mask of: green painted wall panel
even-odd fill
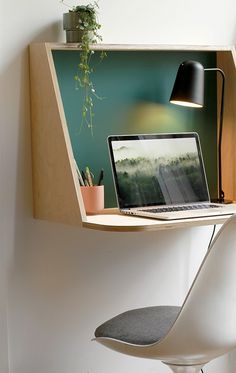
[[[200,137],[210,192],[212,196],[216,196],[215,186],[216,181],[216,75],[211,72],[205,73],[205,105],[203,109],[186,108],[173,105],[168,102],[178,67],[181,62],[188,59],[200,61],[206,67],[216,67],[216,52],[171,52],[149,51],[119,51],[109,52],[106,59],[99,63],[99,52],[95,53],[93,57],[94,72],[92,78],[98,95],[104,98],[100,100],[94,99],[94,136],[91,136],[90,130],[85,127],[81,128],[81,110],[83,98],[83,89],[76,90],[74,77],[80,57],[80,51],[54,51],[53,55],[73,149],[74,155],[81,170],[88,164],[97,178],[101,168],[105,168],[105,201],[106,207],[111,207],[116,205],[113,183],[106,141],[107,136],[112,134],[196,131]]]

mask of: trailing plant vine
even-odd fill
[[[80,55],[80,60],[77,67],[77,71],[74,77],[77,89],[83,88],[84,93],[81,116],[81,120],[80,131],[84,125],[88,127],[93,135],[93,129],[94,125],[93,121],[94,117],[94,98],[99,99],[103,99],[97,93],[91,78],[94,69],[91,65],[91,59],[94,51],[90,46],[102,41],[102,37],[99,33],[101,26],[96,17],[96,12],[99,7],[96,1],[87,5],[79,5],[75,7],[70,7],[69,11],[78,13],[78,27],[82,32],[80,47],[81,52]],[[105,51],[100,51],[100,61],[102,61],[106,55]],[[65,5],[68,6],[63,0],[60,1]]]

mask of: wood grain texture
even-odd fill
[[[118,51],[230,51],[232,46],[225,46],[203,45],[186,45],[156,44],[94,44],[96,45],[91,45],[91,49],[95,50]],[[80,49],[80,43],[46,43],[47,47],[53,50],[71,50],[71,51]]]
[[[229,215],[225,216],[206,217],[202,218],[188,219],[175,220],[169,221],[164,221],[131,216],[122,215],[117,213],[118,214],[106,214],[90,216],[87,217],[87,221],[83,223],[83,227],[91,229],[99,230],[103,231],[124,232],[144,232],[153,231],[182,228],[187,228],[199,226],[203,226],[217,224],[223,224],[229,217]]]
[[[235,136],[236,128],[236,62],[235,49],[233,46],[230,51],[226,52],[217,52],[217,63],[218,67],[224,71],[226,79],[225,82],[225,97],[224,120],[223,125],[222,148],[222,174],[223,190],[224,190],[226,199],[235,200],[236,196],[236,172],[235,168],[236,162],[236,134]],[[220,86],[219,88],[219,95],[220,93]]]
[[[80,191],[73,162],[73,156],[59,90],[57,83],[55,70],[52,59],[51,52],[45,44],[33,44],[30,48],[30,71],[31,93],[31,107],[32,141],[33,177],[34,209],[34,215],[36,218],[49,220],[70,224],[81,225],[82,219],[81,215],[85,217]]]

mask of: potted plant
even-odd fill
[[[70,8],[69,12],[63,14],[63,26],[66,31],[67,42],[78,42],[81,51],[80,55],[80,59],[77,72],[74,77],[76,82],[76,89],[84,88],[84,99],[82,109],[81,129],[84,124],[90,129],[93,135],[93,119],[94,115],[93,106],[93,98],[102,99],[96,93],[95,88],[91,79],[91,75],[94,71],[91,65],[91,58],[94,52],[90,46],[102,41],[102,38],[98,32],[101,27],[96,16],[96,11],[98,7],[97,1],[92,4],[84,5],[80,5]],[[106,54],[103,50],[100,54],[101,61],[106,55]],[[64,0],[60,1],[65,5]]]
[[[98,8],[97,3],[85,5],[81,5],[70,7],[64,3],[64,0],[61,0],[63,4],[69,7],[69,11],[63,14],[63,27],[66,32],[66,41],[69,43],[74,43],[81,42],[85,34],[89,38],[91,42],[93,38],[100,37],[97,33],[98,29],[101,27],[96,18],[96,8]]]

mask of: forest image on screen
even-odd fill
[[[184,203],[204,201],[208,200],[208,194],[206,189],[205,180],[201,169],[195,138],[170,138],[168,139],[146,139],[117,141],[112,144],[114,156],[115,165],[118,187],[118,194],[119,202],[121,207],[132,207]]]

